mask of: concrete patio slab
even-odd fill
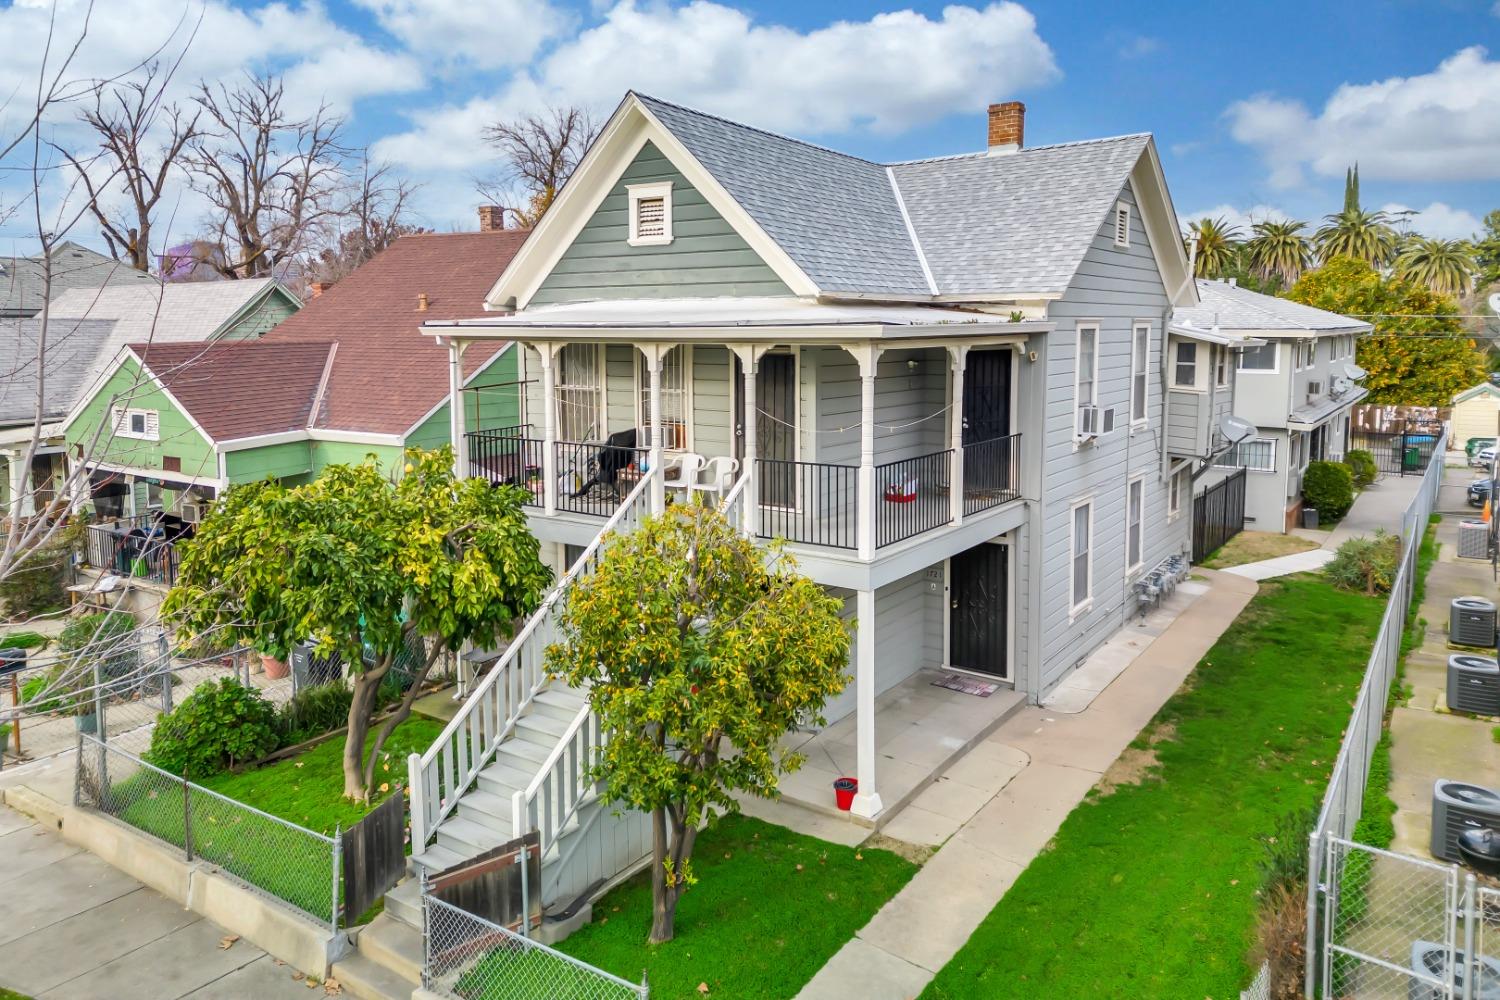
[[[1305,572],[1315,572],[1321,569],[1334,558],[1334,552],[1324,548],[1317,548],[1261,561],[1228,568],[1224,572],[1258,581]]]
[[[919,994],[931,977],[930,971],[895,956],[884,950],[856,939],[822,968],[806,988],[822,995],[839,995],[867,1000],[910,1000]]]

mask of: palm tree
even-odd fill
[[[1194,276],[1202,278],[1219,278],[1232,268],[1238,255],[1241,232],[1238,227],[1232,226],[1223,218],[1214,219],[1206,217],[1189,223],[1190,236],[1189,242],[1196,241],[1197,245],[1194,261]]]
[[[1333,257],[1346,256],[1363,260],[1376,267],[1381,267],[1393,257],[1397,241],[1397,236],[1385,213],[1378,211],[1368,212],[1356,207],[1346,209],[1336,214],[1325,216],[1325,223],[1312,237],[1318,260],[1324,264]]]
[[[1394,272],[1397,277],[1416,284],[1424,285],[1435,292],[1456,297],[1467,293],[1471,285],[1475,264],[1470,245],[1463,240],[1443,240],[1425,237],[1418,237],[1410,241],[1395,259]]]
[[[1248,264],[1261,278],[1268,281],[1277,276],[1285,287],[1294,284],[1310,263],[1311,256],[1307,237],[1302,232],[1307,226],[1306,222],[1289,220],[1283,222],[1267,221],[1253,224],[1252,229],[1255,235],[1245,244]]]

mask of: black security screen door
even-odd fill
[[[1010,433],[1010,381],[1012,352],[1008,350],[979,350],[968,353],[965,373],[963,407],[963,443],[967,445],[1006,436]]]
[[[757,457],[768,462],[762,466],[760,501],[767,506],[796,507],[796,483],[794,462],[796,453],[797,392],[794,357],[789,354],[767,354],[759,361],[756,390],[758,411],[756,415]]]
[[[985,673],[1008,679],[1007,633],[1007,546],[982,544],[953,557],[951,564],[950,660],[953,667]]]

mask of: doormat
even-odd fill
[[[977,697],[990,697],[998,688],[997,684],[983,681],[978,679],[950,673],[933,682],[932,686],[938,687]]]

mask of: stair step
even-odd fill
[[[409,861],[424,866],[431,875],[443,871],[468,859],[471,855],[457,852],[439,844],[432,844],[419,854],[414,854]]]
[[[516,730],[517,734],[533,742],[554,744],[566,733],[572,717],[566,720],[538,712],[532,711],[518,720]]]
[[[467,856],[473,856],[508,842],[511,838],[508,820],[502,827],[497,823],[482,823],[464,816],[454,815],[440,823],[437,831],[438,843],[455,851],[467,851]]]
[[[384,913],[398,921],[420,932],[422,925],[422,919],[420,893],[420,879],[410,876],[384,895]]]
[[[496,761],[512,767],[517,767],[534,772],[536,767],[545,762],[553,749],[552,745],[545,745],[530,740],[521,735],[517,735],[503,742],[496,751]]]
[[[360,931],[357,940],[358,952],[382,968],[408,982],[408,997],[411,987],[420,983],[423,954],[421,931],[387,914],[382,914]]]
[[[497,794],[482,787],[475,787],[460,798],[457,813],[462,816],[474,813],[481,814],[484,818],[475,820],[482,823],[487,819],[510,824],[513,814],[512,800],[510,795]]]
[[[332,965],[333,978],[337,980],[342,990],[342,995],[355,997],[361,1000],[410,1000],[415,984],[378,964],[362,954],[356,952]]]
[[[568,688],[559,686],[551,686],[534,696],[532,704],[536,710],[566,720],[570,720],[577,715],[587,700],[585,695]]]
[[[536,770],[535,766],[527,772],[507,765],[492,766],[479,774],[474,787],[509,802],[511,797],[516,791],[525,789],[529,784]]]

